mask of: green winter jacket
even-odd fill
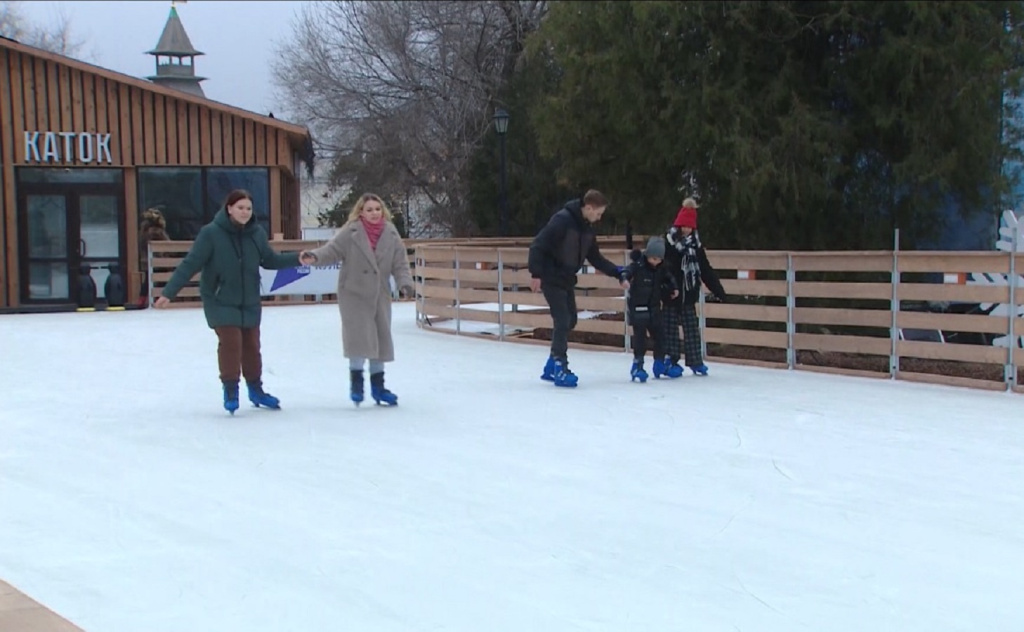
[[[244,227],[233,223],[225,210],[221,209],[210,223],[201,229],[190,251],[181,262],[162,291],[162,296],[173,299],[181,289],[197,272],[202,271],[199,286],[205,317],[210,328],[233,326],[248,328],[259,326],[261,319],[261,289],[260,268],[281,269],[299,266],[298,253],[278,254],[270,247],[266,231],[255,222],[255,215]]]

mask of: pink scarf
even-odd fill
[[[384,219],[375,224],[371,224],[361,217],[360,219],[365,230],[372,249],[375,251],[379,239],[385,228],[386,222]]]

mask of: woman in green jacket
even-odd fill
[[[204,313],[209,327],[215,331],[219,340],[218,357],[220,377],[223,387],[225,409],[232,413],[239,407],[239,374],[246,379],[249,399],[254,405],[280,409],[280,400],[262,390],[262,359],[260,349],[261,296],[260,269],[282,269],[299,266],[298,253],[278,254],[270,247],[265,230],[256,223],[253,215],[252,196],[245,190],[235,190],[228,195],[223,209],[217,212],[213,220],[201,229],[189,252],[176,269],[153,306],[164,309],[197,272],[202,272],[199,287]]]

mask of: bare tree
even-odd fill
[[[272,72],[289,115],[308,124],[318,142],[318,152],[334,160],[333,180],[337,184],[351,184],[361,174],[371,170],[382,195],[411,193],[429,201],[429,221],[455,234],[466,234],[474,230],[467,207],[468,162],[490,124],[500,88],[510,76],[526,35],[537,27],[547,7],[542,0],[408,1],[390,0],[378,2],[342,1],[308,3],[295,19],[290,40],[278,45],[278,60]]]
[[[22,13],[20,3],[14,0],[5,0],[0,3],[0,35],[41,49],[71,57],[79,57],[84,50],[84,42],[74,37],[69,18],[63,9],[59,11],[54,21],[47,26],[31,23]]]

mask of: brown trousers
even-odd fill
[[[219,340],[218,349],[218,361],[221,382],[238,382],[241,373],[247,382],[257,384],[261,383],[262,363],[260,344],[260,327],[246,328],[228,326],[214,328]]]

